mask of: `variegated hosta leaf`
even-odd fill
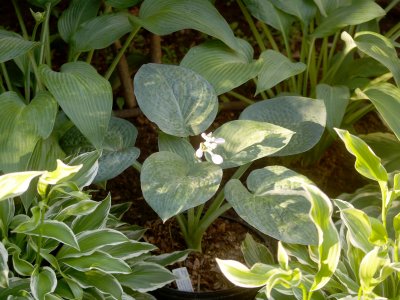
[[[312,34],[314,37],[319,38],[331,35],[337,32],[342,28],[349,25],[356,25],[361,24],[366,22],[383,16],[387,13],[377,4],[373,1],[353,1],[351,5],[342,6],[334,10],[325,18],[322,21]]]
[[[238,42],[249,48],[249,53],[247,57],[234,51],[219,40],[212,40],[191,48],[182,60],[180,64],[182,66],[193,70],[205,78],[214,88],[217,95],[219,95],[229,91],[239,86],[256,77],[260,71],[263,61],[253,61],[253,50],[249,44],[243,40],[238,39]]]
[[[220,167],[208,162],[204,162],[193,164],[188,164],[185,159],[174,153],[170,152],[162,151],[153,154],[147,158],[142,167],[141,176],[141,185],[144,197],[147,202],[160,217],[164,221],[188,209],[204,203],[212,197],[218,189],[222,176],[222,171]]]
[[[237,41],[229,25],[210,1],[196,0],[164,0],[161,2],[157,0],[145,0],[142,4],[139,11],[139,17],[131,16],[132,21],[142,26],[153,33],[160,35],[166,35],[184,29],[194,29],[212,36],[220,40],[233,49],[239,52],[245,52],[242,48],[242,44]]]
[[[40,175],[44,173],[40,171],[25,171],[27,172],[22,172],[10,173],[0,176],[0,201],[10,198],[16,197],[24,193],[29,187],[31,180]]]
[[[36,269],[34,273],[31,278],[31,283],[30,285],[31,291],[35,299],[46,299],[46,295],[51,293],[55,291],[57,284],[57,279],[54,270],[49,267],[44,266],[41,270]]]
[[[276,51],[272,50],[267,50],[262,52],[260,56],[260,60],[262,63],[262,67],[258,77],[256,94],[271,88],[283,81],[291,77],[299,74],[306,70],[306,65],[301,62],[291,62],[287,57],[280,53]]]
[[[222,144],[219,144],[213,153],[220,155],[223,159],[222,167],[227,168],[239,166],[263,157],[272,155],[285,147],[289,142],[295,133],[285,128],[276,125],[261,121],[245,120],[234,120],[224,124],[216,130],[213,134],[216,138],[222,138],[226,141]],[[211,160],[210,154],[206,153],[207,160]]]
[[[60,72],[54,72],[48,66],[44,65],[39,68],[39,72],[45,85],[54,96],[65,113],[82,133],[92,144],[97,149],[101,149],[108,126],[111,115],[112,107],[112,90],[109,81],[105,79],[89,64],[82,62],[73,62],[62,65]]]
[[[365,31],[366,32],[360,32],[355,35],[354,41],[358,49],[381,63],[392,72],[393,76],[398,87],[400,86],[400,61],[397,54],[396,49],[390,40],[384,36],[378,33]]]
[[[328,283],[335,271],[339,262],[341,250],[340,238],[332,219],[333,208],[330,199],[321,191],[316,186],[306,183],[302,185],[307,194],[308,199],[311,203],[311,207],[309,215],[317,229],[318,233],[318,271],[315,275],[313,283],[310,290],[312,291],[316,291],[324,287]]]
[[[374,153],[366,143],[358,137],[351,134],[348,131],[336,128],[335,129],[339,136],[345,144],[348,151],[356,157],[356,161],[355,166],[356,170],[362,175],[373,180],[385,182],[388,180],[388,175],[385,169],[382,165],[379,158]]]
[[[247,107],[240,115],[240,119],[266,122],[289,129],[295,133],[292,137],[288,145],[279,151],[270,156],[286,156],[304,152],[312,148],[320,139],[324,131],[326,120],[326,110],[323,101],[314,99],[296,96],[282,96],[271,99],[260,101]]]
[[[9,280],[8,276],[9,272],[8,263],[8,255],[9,255],[7,250],[3,244],[4,243],[0,242],[0,288],[8,288],[9,284]]]
[[[41,44],[37,42],[33,42],[25,40],[19,35],[13,32],[8,31],[0,29],[0,63],[2,63],[10,60],[20,56],[40,45]]]
[[[144,64],[136,74],[134,80],[135,92],[139,106],[148,119],[156,123],[161,130],[168,134],[183,137],[197,135],[205,131],[215,119],[218,108],[218,99],[212,86],[202,77],[190,69],[178,66],[157,64]]]
[[[225,195],[227,200],[233,207],[240,217],[252,226],[266,234],[284,242],[300,244],[316,244],[318,240],[315,227],[309,216],[310,204],[301,186],[297,181],[307,181],[307,179],[293,171],[281,166],[272,166],[261,169],[258,169],[251,172],[247,179],[247,190],[239,180],[233,179],[228,182],[225,187]]]
[[[35,97],[28,105],[14,92],[7,92],[0,95],[0,105],[2,109],[0,111],[0,132],[3,132],[0,136],[0,170],[6,173],[26,170],[30,156],[40,138],[47,138],[53,129],[54,124],[57,112],[57,103],[50,93],[46,92],[39,92]]]
[[[249,266],[251,266],[259,262],[259,263],[270,264],[270,265],[274,264],[274,256],[270,251],[263,243],[259,243],[255,241],[251,235],[247,233],[245,239],[241,245],[241,250],[246,263]]]

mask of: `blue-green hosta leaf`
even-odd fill
[[[390,40],[384,36],[374,32],[360,32],[355,35],[354,41],[358,49],[366,54],[371,57],[378,61],[391,71],[398,87],[400,86],[400,61],[397,54],[396,49]]]
[[[289,0],[285,1],[275,0],[267,0],[273,3],[276,7],[285,12],[298,18],[303,24],[307,26],[314,17],[317,11],[317,8],[313,2],[309,0]]]
[[[238,39],[238,41],[249,48],[249,55],[245,57],[243,55],[236,52],[220,41],[216,40],[209,41],[197,46],[191,48],[180,63],[181,66],[191,69],[205,78],[214,88],[217,95],[219,95],[229,91],[243,84],[251,79],[255,78],[260,71],[261,65],[261,61],[252,61],[253,50],[249,44],[243,40]]]
[[[341,6],[351,5],[351,0],[344,0],[346,1],[340,0],[313,0],[314,2],[318,7],[321,13],[324,17],[326,17],[335,9]]]
[[[288,145],[281,150],[270,156],[286,156],[304,152],[312,148],[320,139],[324,131],[326,120],[326,110],[323,101],[314,99],[296,96],[284,96],[271,99],[260,101],[247,107],[240,115],[240,119],[267,122],[283,127],[295,132]]]
[[[82,133],[93,145],[97,149],[101,149],[105,134],[106,134],[112,110],[112,90],[109,81],[105,79],[89,64],[82,62],[73,62],[62,65],[60,72],[54,72],[48,66],[44,65],[38,68],[43,81],[46,86],[54,96],[61,107],[66,114],[78,128]]]
[[[5,199],[16,197],[24,193],[29,187],[31,180],[40,175],[44,173],[40,171],[26,171],[23,172],[10,173],[0,176],[0,201],[7,200]]]
[[[385,11],[377,4],[373,1],[353,1],[351,5],[339,7],[331,12],[328,17],[323,19],[322,21],[312,34],[313,37],[319,38],[331,35],[337,32],[342,28],[349,25],[357,25],[381,17],[385,15]]]
[[[104,228],[108,217],[111,206],[111,197],[112,196],[108,195],[95,210],[92,214],[77,217],[72,223],[71,227],[76,234],[89,230],[94,230]]]
[[[208,162],[203,162],[192,165],[188,164],[185,159],[174,153],[165,151],[155,153],[148,157],[143,165],[140,178],[141,182],[141,186],[145,200],[160,217],[164,221],[188,209],[204,203],[212,197],[218,189],[222,176],[222,171],[220,167]]]
[[[400,145],[399,141],[394,134],[390,133],[375,132],[365,135],[358,136],[363,139],[372,149],[377,156],[381,158],[383,166],[387,171],[389,173],[400,170]]]
[[[266,265],[259,263],[255,265],[250,269],[241,263],[233,260],[222,260],[217,258],[216,260],[220,269],[225,276],[233,283],[238,286],[249,288],[254,287],[260,287],[266,285],[268,281],[269,277],[268,271],[274,270],[272,266]]]
[[[257,87],[256,94],[271,88],[283,81],[291,77],[299,74],[306,70],[306,65],[301,62],[291,62],[287,57],[280,53],[276,51],[272,50],[267,50],[261,53],[260,58],[263,63],[261,70],[258,76]]]
[[[167,151],[175,153],[185,159],[188,163],[193,164],[197,162],[195,155],[195,151],[192,145],[187,139],[183,138],[177,137],[160,132],[158,139],[158,145],[159,151]]]
[[[65,274],[78,283],[81,287],[85,288],[89,288],[93,287],[97,289],[102,293],[108,294],[112,295],[115,299],[122,299],[122,288],[119,282],[113,275],[105,273],[101,271],[97,270],[92,270],[85,272],[77,271],[71,268],[66,270]],[[94,299],[99,299],[98,297]]]
[[[285,37],[288,38],[290,28],[292,24],[295,20],[295,18],[289,14],[287,14],[276,8],[270,1],[266,0],[243,0],[244,3],[249,11],[254,17],[263,22],[269,25],[284,34]]]
[[[1,105],[0,118],[2,121],[0,124],[0,132],[2,132],[0,139],[0,170],[6,173],[10,172],[14,172],[18,170],[25,171],[31,154],[40,138],[47,138],[50,134],[53,128],[57,112],[57,103],[50,93],[46,92],[39,92],[35,97],[28,105],[14,92],[7,92],[0,95],[0,107]]]
[[[87,255],[83,255],[79,256],[60,259],[60,263],[62,263],[76,270],[84,272],[95,269],[100,270],[107,273],[126,274],[130,273],[131,269],[128,264],[123,261],[122,259],[116,258],[105,252],[101,251],[95,251]]]
[[[57,279],[54,270],[49,267],[43,267],[43,270],[36,270],[32,276],[30,285],[31,291],[36,300],[42,300],[47,299],[46,295],[51,293],[55,291],[57,284]]]
[[[222,138],[226,141],[220,145],[212,152],[222,156],[223,160],[222,167],[227,168],[239,166],[263,157],[272,155],[286,146],[289,142],[294,133],[291,130],[265,122],[254,121],[250,120],[234,120],[224,124],[215,131],[212,135],[218,138]],[[210,155],[206,152],[206,156],[210,161]]]
[[[108,5],[118,9],[122,9],[131,7],[139,3],[142,0],[105,0],[105,3]]]
[[[169,271],[163,267],[159,265],[154,263],[145,262],[141,262],[132,266],[132,273],[124,275],[116,275],[121,285],[140,292],[146,292],[154,290],[162,287],[176,279],[174,275]]]
[[[0,29],[0,63],[2,63],[10,60],[20,56],[40,45],[40,43],[24,40],[21,36],[13,32],[8,31]]]
[[[273,255],[270,251],[264,244],[256,242],[252,236],[247,232],[245,239],[241,245],[241,250],[246,263],[249,267],[257,263],[261,263],[273,265],[275,261]]]
[[[129,15],[125,13],[114,13],[110,14],[105,14],[91,19],[81,24],[77,29],[70,39],[70,41],[75,52],[83,52],[95,49],[102,49],[107,47],[127,33],[132,30],[132,26],[129,21]]]
[[[166,133],[177,136],[184,137],[191,135],[197,135],[205,131],[215,119],[218,108],[218,99],[212,86],[205,79],[189,69],[178,66],[157,64],[144,64],[136,74],[134,80],[135,92],[139,106],[148,119],[152,121],[158,125],[160,129]]]
[[[184,29],[194,29],[203,32],[220,40],[236,51],[246,53],[242,49],[242,44],[237,41],[229,25],[226,21],[219,13],[217,9],[212,5],[210,1],[196,0],[165,0],[161,2],[157,0],[145,0],[142,4],[139,11],[139,17],[131,16],[133,22],[137,23],[153,33],[160,35],[166,35]]]
[[[101,4],[101,0],[88,0],[84,1],[76,0],[72,0],[67,9],[64,10],[58,20],[58,30],[62,39],[68,43],[71,43],[71,38],[81,24],[87,21],[96,16]]]
[[[309,217],[310,203],[307,199],[305,193],[301,187],[300,183],[295,182],[295,180],[307,180],[295,172],[280,166],[271,166],[262,169],[258,169],[251,172],[247,179],[247,190],[239,180],[234,179],[229,181],[225,187],[225,194],[226,198],[241,218],[257,229],[266,234],[284,242],[302,244],[317,244],[317,233],[314,225]]]
[[[339,235],[331,218],[332,216],[333,208],[330,199],[314,185],[308,184],[307,183],[302,186],[306,190],[308,199],[311,203],[310,216],[316,227],[318,232],[318,271],[315,275],[313,283],[310,290],[315,291],[320,289],[326,285],[331,278],[335,271],[339,262],[341,249],[340,240]]]
[[[396,112],[400,109],[400,88],[388,83],[384,83],[379,85],[374,86],[363,91],[364,93],[370,100],[374,105],[382,117],[399,140],[400,138],[400,123],[397,116]]]
[[[355,167],[358,172],[362,175],[368,178],[373,180],[386,182],[388,179],[388,175],[385,169],[380,162],[380,158],[376,156],[369,146],[362,140],[358,137],[351,134],[346,130],[338,129],[336,128],[335,130],[344,143],[348,151],[356,157]]]
[[[0,288],[7,288],[9,285],[8,272],[9,274],[8,261],[8,255],[9,255],[7,250],[3,244],[4,243],[0,242]]]
[[[317,98],[323,100],[325,104],[327,116],[326,125],[327,131],[328,129],[331,134],[335,134],[333,127],[340,127],[343,117],[346,111],[350,96],[350,92],[348,87],[342,86],[330,86],[326,84],[318,84],[316,88],[316,92]]]
[[[53,239],[66,245],[70,246],[74,248],[79,249],[79,245],[78,244],[75,236],[72,230],[64,223],[53,220],[44,220],[41,224],[32,230],[21,231],[21,229],[17,230],[19,231],[13,230],[19,233],[23,233],[28,235],[41,236],[47,238]]]

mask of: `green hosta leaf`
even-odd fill
[[[75,269],[76,270],[84,272],[95,269],[103,271],[107,273],[127,274],[131,272],[131,268],[123,260],[114,257],[109,254],[102,251],[96,251],[88,255],[85,255],[60,259],[60,263],[64,264]]]
[[[24,233],[30,235],[40,236],[53,239],[66,245],[68,245],[74,248],[79,249],[79,245],[78,244],[75,236],[71,229],[64,223],[53,220],[44,220],[41,224],[32,230],[23,231],[20,229],[16,232],[20,233]]]
[[[128,8],[137,4],[142,0],[105,0],[105,3],[110,6],[114,7],[118,9],[121,9]]]
[[[284,242],[300,244],[317,244],[317,233],[313,224],[309,216],[310,204],[300,184],[294,181],[307,179],[288,169],[278,166],[272,166],[261,169],[258,169],[251,172],[247,179],[248,191],[239,180],[233,179],[228,182],[225,187],[225,197],[239,215],[242,218],[252,226],[266,234]]]
[[[0,288],[7,288],[9,285],[8,272],[9,274],[8,261],[8,252],[4,246],[2,242],[0,242]]]
[[[43,267],[41,271],[37,270],[33,275],[32,274],[30,287],[32,293],[36,300],[43,300],[47,299],[46,295],[51,293],[55,291],[57,284],[57,279],[54,270],[48,267]]]
[[[397,54],[396,49],[390,40],[385,37],[384,36],[374,32],[360,32],[355,35],[354,41],[358,49],[373,58],[378,61],[391,71],[396,82],[397,86],[400,86],[400,61]]]
[[[110,82],[97,73],[93,67],[86,63],[82,62],[74,62],[65,64],[61,68],[61,72],[53,72],[48,66],[44,65],[38,69],[46,86],[55,97],[63,110],[83,134],[93,145],[97,149],[101,148],[111,115],[112,107],[112,92]]]
[[[373,290],[384,278],[378,278],[383,274],[378,274],[383,271],[385,266],[389,265],[390,260],[386,252],[381,250],[378,246],[373,249],[365,255],[361,262],[359,270],[359,274],[362,291],[366,294],[371,293]],[[376,278],[375,275],[379,275]]]
[[[386,171],[382,165],[379,159],[368,146],[366,143],[356,136],[350,134],[348,131],[340,129],[335,129],[339,136],[343,141],[348,151],[353,154],[356,158],[355,169],[362,175],[373,180],[386,182],[388,179],[388,175]]]
[[[71,216],[76,216],[87,215],[94,212],[97,207],[100,203],[98,201],[88,200],[80,200],[79,202],[68,206],[61,210],[57,215],[55,219],[59,221],[63,221]]]
[[[23,279],[19,279],[11,278],[10,282],[8,287],[4,289],[0,289],[0,299],[9,299],[6,297],[11,296],[15,296],[19,295],[20,291],[27,291],[29,290],[30,280],[29,278]],[[32,297],[27,299],[32,300]]]
[[[272,50],[267,50],[261,53],[260,58],[263,63],[262,68],[258,77],[256,94],[271,88],[283,81],[291,77],[299,74],[306,70],[306,64],[299,62],[291,62],[287,57],[280,53],[276,51]]]
[[[325,17],[329,14],[335,9],[341,6],[345,6],[346,5],[351,4],[351,0],[345,0],[347,1],[339,0],[314,0],[314,2],[318,7],[322,15]]]
[[[224,124],[215,131],[212,135],[218,138],[222,138],[226,141],[220,145],[212,152],[222,156],[224,160],[222,164],[223,169],[242,165],[263,157],[272,155],[286,146],[289,142],[294,133],[291,130],[265,122],[262,122],[250,120],[234,120]],[[209,160],[210,156],[207,152],[206,156]]]
[[[31,180],[40,175],[44,173],[40,171],[25,171],[27,172],[22,172],[10,173],[0,176],[0,201],[10,198],[16,197],[24,193],[29,187]]]
[[[158,145],[159,151],[167,151],[175,153],[185,159],[188,163],[193,164],[197,162],[195,155],[195,151],[193,147],[190,142],[186,139],[173,136],[160,132],[158,140]]]
[[[191,69],[205,78],[214,88],[217,95],[220,95],[233,89],[256,77],[260,71],[262,63],[262,61],[252,61],[253,50],[249,44],[243,40],[237,40],[245,46],[249,48],[249,55],[246,57],[230,48],[220,41],[216,40],[206,42],[198,46],[191,48],[180,63],[181,66]]]
[[[8,31],[0,29],[0,63],[2,63],[10,60],[20,56],[40,45],[40,43],[24,40],[21,36],[13,32]]]
[[[29,262],[21,258],[20,257],[21,250],[19,249],[18,248],[12,255],[12,260],[14,269],[19,275],[26,276],[30,276],[33,274],[34,270],[34,266]]]
[[[111,14],[105,14],[91,19],[81,24],[77,29],[70,39],[70,41],[75,52],[83,52],[95,49],[102,49],[108,47],[115,41],[132,30],[132,26],[129,21],[129,15],[125,13],[115,13]]]
[[[77,236],[77,240],[79,245],[79,250],[67,246],[63,246],[58,253],[57,256],[59,259],[71,257],[78,257],[84,254],[88,254],[94,251],[110,245],[113,246],[129,242],[129,239],[122,233],[118,231],[111,229],[103,228],[105,229],[86,230]]]
[[[247,107],[240,115],[240,119],[266,122],[281,126],[295,132],[288,145],[281,150],[270,156],[286,156],[304,152],[312,148],[320,139],[324,131],[326,120],[326,110],[323,102],[315,99],[307,98],[296,96],[283,96],[271,99],[260,101]]]
[[[342,28],[349,25],[357,25],[381,17],[385,15],[385,11],[377,4],[373,1],[353,1],[351,5],[339,7],[331,12],[328,17],[323,19],[321,23],[312,34],[315,38],[320,38],[331,35],[337,32]]]
[[[55,292],[59,295],[65,299],[82,299],[83,295],[83,289],[74,281],[66,277],[59,280],[58,279],[57,287]]]
[[[325,104],[327,114],[326,127],[331,134],[335,134],[333,127],[340,127],[344,115],[350,98],[350,93],[348,88],[344,86],[330,86],[326,84],[318,84],[316,88],[316,92],[317,98],[323,100]]]
[[[132,273],[124,275],[117,275],[118,280],[122,285],[137,291],[142,292],[146,292],[154,290],[162,287],[176,279],[174,275],[171,272],[157,264],[145,262],[135,264],[132,268]]]
[[[339,262],[341,249],[340,240],[339,235],[331,218],[333,210],[332,205],[329,198],[315,186],[310,184],[304,184],[303,188],[307,191],[308,199],[311,203],[310,216],[316,227],[318,232],[318,271],[315,275],[313,283],[310,290],[315,291],[320,289],[326,285],[331,278],[335,271]]]
[[[47,138],[50,134],[53,128],[57,112],[57,104],[53,97],[47,92],[39,92],[35,97],[28,105],[14,92],[7,92],[0,95],[0,105],[2,108],[0,112],[0,118],[2,121],[0,124],[0,132],[2,132],[0,139],[0,170],[6,173],[20,170],[25,171],[31,154],[40,138]]]
[[[256,242],[251,235],[247,233],[245,239],[241,245],[241,250],[243,254],[245,261],[248,266],[251,266],[257,263],[270,264],[270,265],[274,264],[274,257],[270,251],[266,246],[261,243]]]
[[[317,7],[311,1],[305,0],[291,0],[287,1],[273,0],[268,0],[271,2],[278,8],[283,11],[289,14],[297,17],[304,25],[308,25],[313,17],[314,17],[317,11]]]
[[[191,249],[185,249],[187,250],[175,251],[171,253],[166,253],[155,256],[155,255],[150,256],[146,258],[146,262],[150,262],[155,263],[162,266],[166,266],[175,264],[175,263],[184,261],[187,257],[192,251]]]
[[[120,284],[116,278],[112,274],[107,274],[98,270],[92,270],[85,272],[81,272],[73,269],[69,269],[64,273],[67,275],[78,283],[81,287],[85,288],[89,288],[94,287],[103,293],[110,294],[117,299],[122,299],[122,288]]]
[[[283,270],[288,270],[289,268],[289,258],[288,254],[281,241],[278,242],[278,247],[277,260],[280,266]]]
[[[10,224],[15,214],[15,208],[14,199],[10,198],[4,201],[3,201],[1,193],[0,194],[0,239],[2,239],[8,235],[9,224]],[[5,189],[2,184],[2,176],[0,176],[0,191],[2,191]],[[12,188],[13,184],[11,184]]]
[[[104,227],[107,220],[107,217],[109,213],[111,205],[111,198],[109,194],[101,203],[92,214],[77,217],[73,222],[71,227],[75,233],[79,233],[88,230],[95,230]]]
[[[241,263],[233,260],[222,260],[217,258],[216,260],[220,269],[225,276],[233,283],[238,286],[249,288],[254,287],[260,287],[265,285],[268,281],[269,276],[268,272],[274,268],[270,266],[262,264],[256,264],[250,269]]]
[[[141,176],[141,185],[144,197],[147,202],[160,217],[165,221],[173,216],[186,210],[204,203],[212,197],[218,189],[222,176],[222,171],[220,167],[208,162],[204,162],[190,165],[181,157],[175,153],[162,151],[155,153],[147,158],[142,167]]]
[[[157,124],[162,131],[169,134],[177,136],[184,137],[191,135],[197,135],[205,131],[211,124],[216,116],[218,108],[218,100],[213,88],[206,80],[191,70],[179,66],[156,64],[145,64],[139,70],[135,76],[134,83],[137,100],[140,107],[143,112],[149,119]]]
[[[270,1],[266,0],[245,0],[243,1],[247,8],[254,17],[263,22],[269,25],[284,34],[284,38],[288,39],[289,31],[293,22],[295,21],[295,18],[292,16],[283,12],[275,7]]]
[[[400,109],[400,88],[388,83],[384,83],[379,85],[374,86],[363,91],[370,100],[374,105],[386,123],[392,130],[398,139],[400,139],[400,124],[398,120],[396,112]]]
[[[400,170],[400,145],[399,141],[394,134],[390,133],[374,132],[376,133],[370,133],[366,135],[359,135],[372,149],[377,156],[381,159],[384,167],[388,173],[395,171]]]
[[[139,17],[131,16],[133,22],[137,23],[153,33],[160,35],[166,35],[184,29],[194,29],[212,36],[222,41],[230,47],[239,52],[243,52],[241,48],[242,44],[238,43],[229,25],[226,21],[219,13],[217,9],[212,5],[210,1],[196,0],[165,0],[161,2],[157,0],[145,0],[142,4],[139,11]]]
[[[71,38],[77,30],[80,25],[86,21],[90,20],[96,16],[101,4],[101,0],[90,0],[82,1],[78,0],[74,0],[69,4],[68,8],[63,11],[57,23],[59,32],[64,41],[71,43]]]

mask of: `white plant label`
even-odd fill
[[[194,292],[190,278],[186,267],[183,267],[179,268],[172,270],[173,274],[177,277],[176,282],[178,290],[183,291],[190,292]]]

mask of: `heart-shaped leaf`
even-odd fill
[[[240,119],[268,122],[288,129],[295,132],[288,145],[278,152],[271,155],[273,156],[284,156],[296,154],[304,152],[312,148],[320,139],[324,130],[326,119],[326,111],[323,101],[314,99],[297,96],[283,96],[258,102],[247,107],[240,115]]]
[[[27,166],[30,156],[34,149],[36,144],[40,138],[47,138],[50,134],[53,128],[57,112],[57,104],[54,98],[47,92],[40,92],[35,97],[28,105],[14,92],[7,92],[0,95],[0,105],[2,108],[0,111],[0,132],[2,133],[0,136],[0,170],[6,173],[18,170],[25,170]]]
[[[158,140],[158,145],[159,151],[167,151],[175,153],[185,159],[188,163],[193,164],[197,162],[195,155],[195,151],[193,147],[187,139],[173,136],[160,132]]]
[[[161,130],[168,134],[183,137],[191,135],[197,135],[205,131],[212,123],[216,116],[218,108],[218,99],[212,86],[202,77],[190,69],[178,66],[157,64],[146,64],[141,67],[135,76],[134,82],[135,92],[139,106],[146,117],[157,124]]]
[[[223,159],[222,167],[227,168],[239,166],[263,157],[272,155],[285,147],[289,142],[294,133],[291,130],[265,122],[261,122],[249,120],[236,120],[225,123],[212,134],[217,138],[222,138],[226,141],[220,145],[212,152],[221,156]],[[210,160],[210,155],[206,152],[206,157]]]
[[[314,17],[317,11],[315,4],[308,0],[291,0],[287,1],[273,0],[266,0],[271,2],[278,8],[286,13],[297,17],[303,24],[307,26]]]
[[[142,167],[140,179],[144,198],[147,202],[160,217],[164,221],[188,209],[204,203],[212,197],[218,189],[222,176],[222,171],[220,167],[208,162],[203,162],[192,165],[188,164],[185,159],[174,153],[164,151],[155,153],[148,157]]]
[[[261,65],[261,61],[252,61],[253,50],[249,44],[243,40],[238,40],[250,49],[248,57],[243,57],[243,55],[236,52],[220,41],[216,40],[206,42],[198,46],[191,48],[182,60],[180,65],[193,70],[204,77],[207,81],[211,83],[218,95],[225,93],[239,86],[253,78],[255,78],[260,71]]]
[[[251,172],[247,179],[248,191],[239,180],[233,179],[228,182],[225,187],[225,194],[226,198],[241,218],[257,229],[266,234],[284,242],[300,244],[316,244],[318,240],[316,229],[309,216],[310,206],[310,202],[308,201],[299,181],[308,181],[306,178],[293,171],[280,166],[272,166],[261,169],[258,169]]]
[[[13,32],[8,31],[0,29],[0,63],[2,63],[20,56],[26,53],[32,49],[40,45],[40,43],[24,40],[21,36]]]
[[[109,81],[105,79],[89,64],[82,62],[73,62],[62,65],[60,72],[54,72],[48,66],[44,65],[38,68],[44,83],[57,100],[63,110],[84,135],[93,145],[97,149],[101,149],[105,133],[106,133],[111,115],[112,107],[112,90]]]
[[[306,64],[299,62],[291,62],[287,57],[280,53],[276,51],[272,50],[266,50],[260,55],[260,59],[263,64],[259,76],[258,74],[257,89],[256,94],[271,88],[284,80],[303,72],[306,68]]]

